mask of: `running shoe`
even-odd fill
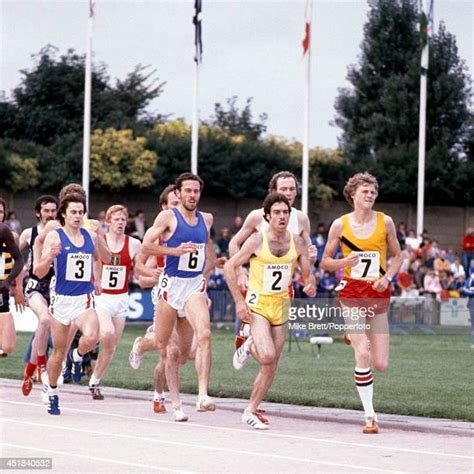
[[[49,404],[49,381],[47,372],[45,372],[42,377],[42,390],[41,394],[42,402],[47,405]]]
[[[252,336],[249,336],[245,342],[234,352],[233,361],[233,365],[236,370],[242,369],[248,361],[251,356],[250,347],[253,342]]]
[[[89,390],[93,399],[96,400],[104,400],[104,397],[99,386],[97,385],[91,385],[93,386],[89,386]]]
[[[78,362],[74,361],[73,354],[73,350],[72,348],[68,354],[69,363],[70,361],[71,363],[71,371],[72,379],[74,383],[79,383],[81,380],[83,375],[82,368],[82,360]]]
[[[61,411],[60,412],[59,401],[59,397],[56,395],[52,395],[54,396],[49,396],[48,407],[48,413],[52,415],[60,415]]]
[[[242,422],[257,430],[267,430],[269,429],[267,425],[263,422],[261,420],[257,414],[258,413],[248,413],[244,412],[242,415]]]
[[[185,422],[188,420],[188,416],[183,412],[181,404],[180,403],[179,407],[173,408],[173,411],[174,421],[179,422]]]
[[[42,383],[42,376],[43,374],[46,370],[46,365],[42,364],[37,366],[37,381],[38,383]]]
[[[24,396],[28,396],[30,393],[32,389],[33,385],[33,378],[25,374],[24,375],[22,386],[22,393]]]
[[[207,395],[200,395],[196,403],[196,409],[198,412],[211,411],[215,411],[216,407],[216,405],[212,398]]]
[[[153,400],[153,411],[156,413],[163,413],[167,412],[164,399],[160,399],[158,400]]]
[[[136,349],[136,345],[142,340],[142,337],[137,337],[134,342],[132,349],[129,355],[129,363],[132,368],[136,370],[140,368],[142,360],[142,356],[139,356]]]
[[[363,429],[362,432],[365,434],[377,434],[378,432],[378,424],[376,419],[372,417],[368,417],[367,419],[366,417],[366,424]]]

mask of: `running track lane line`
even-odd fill
[[[54,429],[59,430],[71,431],[79,433],[99,435],[125,439],[129,439],[183,447],[203,449],[211,451],[218,451],[236,454],[250,455],[255,456],[290,461],[345,468],[388,473],[401,473],[404,471],[395,471],[386,469],[360,466],[307,459],[281,455],[226,448],[196,444],[192,443],[177,442],[166,440],[161,440],[154,438],[126,435],[101,431],[89,430],[32,422],[9,418],[0,417],[3,422],[9,422]],[[175,472],[182,472],[180,471],[172,471]]]
[[[388,446],[384,446],[362,443],[349,442],[334,440],[330,440],[322,438],[315,438],[304,436],[276,433],[267,431],[264,433],[258,433],[259,437],[261,435],[279,438],[284,438],[341,445],[346,446],[379,449],[400,452],[461,459],[467,459],[474,460],[474,456],[470,456],[446,453],[418,450],[406,448],[399,448]],[[61,409],[67,411],[73,411],[86,414],[103,415],[120,418],[157,423],[176,425],[176,422],[172,421],[126,415],[88,410],[69,407],[63,405]],[[251,434],[257,434],[255,430],[251,430],[200,424],[191,422],[181,424],[181,426],[195,427],[209,429]],[[45,408],[44,404],[24,402],[18,402],[0,399],[0,403],[5,403],[34,406],[39,406]]]
[[[79,458],[84,458],[96,461],[109,463],[133,467],[143,468],[155,470],[162,471],[177,473],[196,474],[192,471],[188,471],[178,470],[150,465],[126,462],[127,461],[120,461],[107,458],[98,457],[94,456],[86,455],[75,454],[67,452],[55,450],[38,448],[22,445],[0,442],[0,445],[9,447],[18,448],[44,453],[55,454]]]

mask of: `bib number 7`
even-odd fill
[[[351,268],[351,278],[358,279],[366,279],[375,280],[379,278],[380,266],[380,253],[376,251],[372,251],[368,252],[357,252],[359,256],[359,263],[355,266]]]

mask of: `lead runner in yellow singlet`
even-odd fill
[[[258,407],[271,385],[277,369],[285,339],[291,301],[290,297],[292,277],[295,267],[299,264],[305,284],[303,291],[311,297],[316,295],[316,282],[312,273],[306,244],[303,238],[287,230],[291,209],[288,199],[283,194],[273,193],[268,195],[263,204],[263,213],[265,220],[269,223],[268,230],[262,230],[252,235],[241,248],[226,264],[224,268],[226,280],[235,302],[237,317],[250,322],[251,335],[234,355],[234,367],[240,370],[249,358],[251,353],[260,365],[260,370],[255,381],[249,403],[242,416],[242,421],[255,429],[268,429],[266,422],[258,412]],[[249,286],[245,300],[238,284],[238,268],[250,261]]]

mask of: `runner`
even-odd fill
[[[6,203],[4,199],[0,198],[0,356],[5,357],[13,353],[15,345],[15,327],[9,304],[10,288],[13,284],[21,279],[21,272],[23,267],[24,261],[18,246],[17,237],[4,222],[6,210]],[[23,297],[21,284],[17,284],[14,290],[15,304],[18,310],[23,311]]]
[[[109,229],[105,236],[106,243],[112,254],[110,265],[103,261],[97,262],[96,269],[96,310],[99,321],[101,348],[95,366],[94,371],[89,381],[89,389],[94,400],[104,400],[99,384],[111,361],[124,329],[129,306],[128,287],[130,274],[140,249],[140,241],[125,234],[125,229],[128,217],[128,212],[126,208],[120,205],[113,205],[106,211],[106,220]]]
[[[197,206],[201,196],[203,181],[196,175],[189,173],[183,173],[176,180],[176,195],[181,200],[176,208],[162,211],[145,237],[142,250],[145,255],[160,254],[166,255],[166,264],[165,269],[159,280],[158,302],[156,311],[159,316],[155,319],[156,337],[156,345],[163,355],[169,358],[170,354],[164,354],[164,350],[170,341],[177,318],[179,310],[184,310],[186,317],[195,333],[197,341],[196,360],[195,364],[198,375],[199,392],[196,407],[198,411],[214,411],[216,407],[214,402],[207,393],[211,364],[211,341],[210,318],[206,293],[206,278],[214,265],[215,255],[209,233],[213,220],[212,214],[197,212]],[[171,399],[174,411],[182,411],[179,395],[179,364],[166,364],[166,375]],[[163,238],[164,247],[155,245],[160,237]],[[173,358],[180,357],[175,352]]]
[[[28,305],[38,319],[38,325],[33,338],[30,358],[25,367],[23,377],[22,390],[23,396],[28,396],[32,390],[33,384],[33,375],[37,369],[37,382],[42,383],[42,374],[46,369],[46,355],[50,326],[50,317],[48,308],[50,303],[50,285],[54,275],[54,267],[51,266],[46,276],[41,279],[34,275],[33,270],[34,261],[33,254],[33,249],[34,243],[38,235],[49,221],[55,220],[58,206],[58,202],[55,197],[48,195],[43,195],[36,200],[35,207],[35,214],[38,222],[36,226],[24,230],[20,237],[20,250],[28,249],[28,277],[25,289],[25,295]]]
[[[255,429],[264,430],[268,429],[267,423],[258,412],[258,407],[271,385],[276,372],[285,340],[289,310],[291,304],[290,283],[297,263],[299,264],[305,284],[303,291],[310,297],[314,297],[316,293],[316,282],[311,270],[306,243],[302,237],[287,230],[291,212],[289,200],[283,194],[271,193],[266,198],[263,204],[264,219],[269,223],[268,230],[262,230],[252,235],[243,246],[224,266],[226,280],[235,302],[237,317],[243,321],[249,321],[251,334],[234,355],[234,368],[241,369],[252,353],[260,366],[260,370],[255,381],[249,403],[242,416],[242,421]],[[249,286],[245,300],[238,286],[238,269],[250,261]]]
[[[95,232],[89,231],[82,227],[84,215],[87,211],[85,198],[80,194],[68,194],[60,201],[58,216],[61,227],[48,233],[45,239],[41,258],[34,263],[34,274],[42,279],[48,273],[50,266],[54,261],[56,281],[55,293],[50,306],[53,349],[47,365],[47,380],[43,382],[47,385],[49,396],[48,413],[55,416],[60,414],[58,385],[57,381],[62,369],[62,364],[68,350],[68,334],[72,322],[82,331],[78,347],[67,354],[72,363],[72,376],[75,383],[80,382],[82,375],[82,356],[94,348],[99,338],[99,323],[94,307],[93,282],[93,259],[98,257],[98,238]]]
[[[334,221],[329,231],[328,239],[321,263],[321,269],[332,271],[344,268],[344,279],[340,283],[339,299],[347,327],[348,341],[353,347],[355,358],[355,368],[354,379],[364,408],[366,425],[363,429],[364,434],[378,433],[378,422],[373,406],[373,381],[372,368],[379,371],[384,371],[388,368],[389,346],[389,330],[387,314],[390,301],[392,279],[398,271],[402,262],[401,253],[393,220],[388,216],[373,210],[378,193],[378,184],[376,178],[368,173],[357,173],[348,180],[343,191],[345,197],[354,210]],[[337,260],[333,258],[339,243],[344,257]],[[390,269],[387,269],[387,248],[392,256]],[[365,330],[359,330],[357,322],[365,326]]]

